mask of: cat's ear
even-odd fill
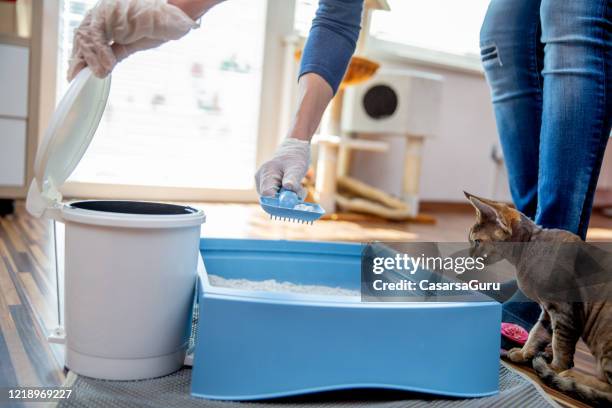
[[[490,201],[473,195],[464,191],[465,196],[468,199],[475,209],[477,214],[477,218],[480,223],[489,222],[497,223],[499,227],[507,233],[511,234],[511,227],[506,219],[502,210],[496,203]]]
[[[494,207],[490,204],[486,202],[482,199],[471,194],[466,192],[464,192],[465,195],[475,209],[477,214],[477,217],[480,222],[489,221],[495,221],[498,217],[498,213]]]

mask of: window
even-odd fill
[[[373,11],[369,35],[378,40],[416,48],[424,50],[450,54],[454,56],[477,57],[479,53],[479,30],[490,0],[469,0],[465,1],[451,0],[387,0],[392,11]],[[300,34],[306,35],[310,27],[310,23],[318,5],[318,0],[299,0],[296,9],[295,27]]]
[[[470,0],[466,1],[448,0],[388,0],[392,12],[375,11],[372,18],[370,34],[378,39],[456,55],[479,55],[479,31],[488,5],[491,0]]]
[[[266,23],[266,0],[233,0],[215,7],[202,20],[202,26],[179,41],[173,41],[156,49],[136,54],[119,64],[113,72],[111,94],[97,133],[85,156],[71,177],[70,181],[105,184],[239,190],[252,189],[257,148],[259,111]],[[95,4],[96,0],[63,0],[60,27],[58,96],[62,95],[68,85],[65,78],[74,30],[87,10]]]
[[[309,30],[311,26],[312,20],[314,18],[318,4],[318,0],[297,0],[296,3],[294,23],[295,30],[302,36],[307,36]]]

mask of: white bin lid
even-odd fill
[[[111,81],[110,76],[103,79],[95,77],[87,66],[73,80],[54,113],[36,154],[34,172],[34,176],[29,189],[26,204],[27,211],[40,218],[48,208],[57,208],[61,203],[62,197],[59,189],[74,170],[84,155],[96,131],[105,108],[110,90]]]

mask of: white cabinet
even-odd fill
[[[28,85],[29,69],[28,70],[29,48],[15,45],[0,44],[0,117],[12,117],[27,118]]]
[[[0,117],[0,185],[5,186],[23,186],[25,183],[26,155],[26,121],[23,119],[10,119]]]
[[[31,16],[24,14],[24,18],[31,20],[31,29],[28,38],[9,33],[0,33],[0,217],[12,206],[6,205],[9,200],[25,198],[32,173],[33,156],[36,151],[40,127],[41,107],[45,107],[44,114],[47,106],[42,104],[43,86],[51,83],[50,78],[54,78],[54,68],[56,61],[52,58],[54,42],[50,39],[57,39],[57,33],[54,33],[56,22],[48,11],[54,7],[46,1],[27,1],[31,6]],[[55,91],[44,95],[50,100]],[[46,64],[43,70],[43,60]]]
[[[30,118],[28,109],[29,63],[29,48],[27,44],[21,45],[19,41],[10,38],[2,37],[0,43],[0,198],[15,198],[23,195],[26,186],[28,141],[28,125]]]

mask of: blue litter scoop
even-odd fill
[[[325,210],[320,205],[313,203],[305,202],[299,198],[295,192],[288,190],[282,189],[273,197],[260,197],[260,204],[264,211],[269,214],[271,219],[278,219],[286,221],[311,224],[325,214]]]

